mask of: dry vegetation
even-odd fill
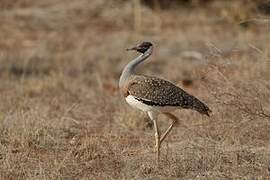
[[[267,8],[256,8],[257,4],[253,1],[208,1],[207,5],[198,1],[188,1],[183,5],[179,4],[168,7],[153,1],[144,4],[138,1],[82,0],[71,1],[51,0],[1,0],[0,5],[0,127],[0,179],[224,179],[267,179],[270,175],[270,37],[270,21]],[[142,73],[159,76],[173,81],[208,104],[214,112],[210,118],[200,116],[198,113],[184,110],[175,113],[182,121],[172,132],[167,141],[163,146],[161,162],[158,168],[155,163],[153,128],[146,115],[129,107],[120,96],[118,92],[118,78],[123,66],[137,54],[125,52],[125,48],[143,40],[154,41],[156,48],[153,57],[140,69]],[[164,129],[168,125],[168,121],[162,116],[160,122]]]

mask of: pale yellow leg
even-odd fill
[[[148,112],[148,114],[150,118],[154,123],[155,133],[155,143],[156,141],[155,149],[157,157],[157,161],[159,161],[160,153],[160,139],[159,130],[157,122],[157,114],[155,114],[152,112]]]
[[[157,121],[157,119],[154,119],[155,134],[156,147],[155,145],[156,149],[156,151],[158,160],[159,160],[160,152],[160,143],[161,145],[160,140],[159,131]]]
[[[155,143],[156,141],[155,149],[157,157],[158,162],[159,161],[160,153],[160,146],[161,144],[165,139],[172,129],[174,124],[178,121],[178,118],[172,114],[170,113],[162,113],[171,119],[173,120],[171,124],[163,134],[160,138],[158,123],[157,122],[157,114],[156,114],[153,112],[148,112],[148,114],[150,118],[154,123],[155,133]]]
[[[177,120],[178,122],[178,118],[172,114],[170,113],[162,113],[171,119],[173,120],[171,124],[163,134],[160,139],[160,145],[167,136],[172,129],[174,124],[176,123]]]

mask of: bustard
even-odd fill
[[[147,112],[148,116],[152,120],[154,124],[155,134],[155,145],[157,157],[159,160],[160,152],[160,146],[171,130],[174,124],[178,119],[176,116],[170,113],[172,111],[183,108],[196,110],[200,113],[208,116],[211,111],[206,105],[196,98],[170,82],[159,78],[143,75],[137,75],[134,71],[137,66],[145,60],[152,54],[153,48],[152,43],[148,42],[144,42],[132,48],[128,48],[127,50],[135,50],[141,54],[133,60],[126,65],[122,72],[119,82],[119,86],[121,93],[125,98],[128,104],[143,111]],[[171,124],[164,133],[160,137],[159,127],[157,121],[159,114],[163,114],[172,120]]]

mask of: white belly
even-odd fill
[[[153,106],[147,105],[138,100],[133,97],[135,96],[130,95],[126,97],[126,99],[127,103],[133,107],[141,110],[144,111],[148,112],[149,111],[167,112],[169,112],[177,109],[179,107],[169,106]]]

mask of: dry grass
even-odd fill
[[[270,62],[269,41],[270,19],[249,6],[245,8],[239,1],[227,2],[217,1],[211,2],[205,7],[183,7],[168,9],[156,8],[152,9],[136,1],[79,0],[75,1],[45,0],[36,1],[32,0],[5,0],[0,2],[0,102],[0,179],[178,179],[267,179],[270,175]],[[173,131],[162,148],[161,164],[159,169],[155,163],[153,128],[146,115],[129,107],[118,93],[118,80],[122,67],[136,55],[125,52],[125,48],[143,40],[151,40],[157,45],[154,55],[139,71],[146,74],[155,75],[168,79],[178,84],[207,103],[213,111],[211,118],[201,117],[198,113],[184,110],[174,113],[183,121]],[[160,118],[161,127],[165,128],[168,124],[164,116]]]

